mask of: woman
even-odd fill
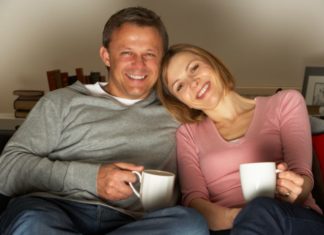
[[[208,221],[210,230],[215,234],[223,233],[240,234],[324,234],[324,221],[321,210],[316,204],[311,194],[313,183],[311,168],[312,152],[309,119],[303,97],[296,91],[281,91],[271,97],[258,97],[254,99],[248,99],[235,92],[233,76],[220,60],[205,50],[195,46],[186,44],[179,44],[171,47],[162,62],[161,78],[157,86],[157,91],[161,101],[175,118],[183,124],[177,131],[177,145],[179,173],[184,205],[195,208],[203,214]],[[278,175],[275,199],[267,198],[258,198],[245,205],[241,189],[239,175],[239,164],[249,162],[263,162],[265,161],[277,162],[277,169],[283,170]]]

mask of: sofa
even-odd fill
[[[314,187],[312,192],[315,199],[318,204],[322,209],[324,213],[324,120],[311,116],[310,119],[312,133],[313,155],[313,163],[312,167],[314,178]],[[5,145],[10,138],[14,132],[7,132],[5,133],[1,133],[0,142],[0,154]],[[5,209],[10,198],[0,194],[0,215],[4,209]]]

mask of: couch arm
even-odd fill
[[[318,205],[322,210],[324,213],[324,185],[323,174],[321,171],[321,170],[318,158],[315,151],[313,151],[313,163],[312,168],[314,179],[314,186],[312,192],[312,194],[315,200]]]

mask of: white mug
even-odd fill
[[[264,196],[273,198],[275,194],[276,186],[276,180],[277,176],[275,175],[281,170],[277,170],[275,162],[259,162],[255,163],[246,163],[240,165],[240,174],[241,186],[244,198],[247,202],[257,197]]]
[[[144,170],[143,172],[133,171],[139,178],[140,186],[140,193],[134,188],[133,184],[129,182],[129,184],[133,191],[136,196],[140,199],[143,206],[144,210],[150,211],[161,208],[170,206],[173,196],[174,191],[175,175],[174,173],[165,171],[157,170]]]

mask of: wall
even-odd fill
[[[324,13],[324,0],[274,0],[270,1],[252,0],[237,1],[231,0],[92,0],[31,0],[27,1],[13,0],[0,0],[0,113],[13,113],[12,102],[16,98],[11,92],[16,89],[39,89],[48,91],[46,71],[58,68],[72,74],[76,67],[83,67],[86,73],[93,71],[99,71],[106,75],[106,71],[98,56],[103,25],[111,14],[124,7],[141,5],[155,10],[163,19],[169,31],[171,43],[184,42],[193,43],[210,50],[225,62],[235,75],[239,90],[266,94],[280,87],[301,89],[305,66],[324,66]]]

